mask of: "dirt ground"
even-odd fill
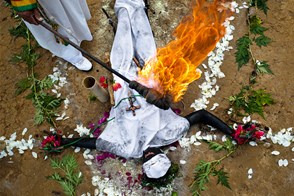
[[[294,50],[293,46],[294,40],[294,0],[280,0],[278,1],[268,1],[269,10],[267,17],[263,16],[264,25],[270,29],[265,34],[274,40],[269,46],[261,49],[254,48],[257,59],[265,60],[270,65],[274,75],[263,75],[258,78],[255,87],[264,89],[274,97],[275,104],[265,108],[265,120],[256,114],[251,117],[272,128],[273,132],[277,132],[283,128],[293,127],[294,109],[292,101],[294,97],[294,87],[292,79],[294,78]],[[212,181],[202,195],[288,195],[294,190],[292,186],[294,181],[294,167],[292,147],[287,148],[276,145],[268,147],[261,146],[254,147],[245,145],[238,148],[237,152],[223,162],[224,168],[229,174],[230,190]],[[27,92],[18,96],[14,94],[16,82],[27,76],[27,66],[23,64],[13,64],[9,62],[11,55],[18,52],[24,42],[21,38],[15,39],[10,36],[8,29],[15,25],[15,20],[10,17],[10,10],[1,3],[0,24],[0,86],[0,136],[9,136],[16,131],[19,136],[24,128],[28,128],[28,133],[34,135],[39,134],[41,130],[49,129],[49,125],[45,123],[38,127],[33,124],[34,108],[30,100],[25,99]],[[13,156],[0,159],[1,168],[0,173],[0,196],[56,195],[62,195],[62,188],[55,182],[45,178],[53,172],[49,162],[42,159],[42,151],[36,150],[39,155],[38,159],[33,158],[30,152],[25,152],[22,156],[17,153]],[[96,63],[94,69],[89,73],[84,73],[74,69],[69,69],[67,79],[69,84],[62,92],[62,96],[68,96],[71,103],[67,112],[68,120],[58,122],[58,126],[66,133],[72,133],[78,122],[87,125],[91,122],[95,122],[102,117],[104,112],[110,109],[110,103],[104,104],[97,102],[88,102],[89,93],[82,85],[82,79],[89,74],[95,77],[103,75],[110,75]],[[150,0],[151,9],[149,15],[157,46],[163,46],[172,39],[172,31],[190,8],[190,0],[181,0],[160,1]],[[249,75],[253,66],[247,65],[238,72],[234,57],[235,49],[225,53],[225,59],[221,68],[227,77],[217,80],[221,90],[210,101],[209,109],[215,101],[221,105],[213,113],[225,121],[229,119],[227,112],[229,105],[228,97],[239,92],[240,88],[248,83]],[[114,1],[106,0],[99,1],[87,0],[92,16],[89,25],[94,38],[93,42],[83,42],[82,47],[101,59],[105,59],[111,48],[113,37],[112,30],[101,10],[102,6],[114,17],[113,9]],[[173,160],[185,159],[188,163],[180,166],[180,175],[175,182],[174,189],[181,195],[190,195],[188,185],[193,181],[193,171],[199,160],[212,160],[220,157],[220,155],[208,149],[207,145],[202,145],[187,152],[181,148],[173,152]],[[52,70],[56,63],[57,58],[53,56],[48,52],[40,48],[38,50],[41,56],[35,69],[40,78],[52,73]],[[85,163],[82,154],[76,154],[81,170],[85,176],[83,182],[76,191],[78,195],[88,192],[93,193],[95,188],[91,183],[91,172]],[[198,98],[199,92],[195,92],[194,87],[201,83],[201,79],[191,85],[183,101],[182,115],[192,112],[191,103]],[[241,13],[235,15],[236,19],[232,22],[236,29],[234,33],[234,41],[243,35],[247,28],[245,10],[241,10]],[[281,158],[289,160],[289,166],[280,168],[276,162]],[[252,167],[254,171],[253,179],[248,179],[247,170]],[[277,157],[270,154],[275,149],[282,153]],[[198,127],[191,127],[191,134],[196,132]],[[65,153],[73,151],[69,148]],[[236,43],[230,42],[233,47]]]

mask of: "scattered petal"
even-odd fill
[[[92,165],[92,161],[88,160],[87,161],[86,159],[85,164],[89,166]]]
[[[279,155],[280,153],[281,152],[274,150],[276,151],[272,151],[271,154],[274,155]]]
[[[24,134],[26,133],[28,129],[26,128],[24,128],[22,132],[22,135],[26,135]]]
[[[37,159],[37,153],[36,152],[32,152],[32,156]]]
[[[76,153],[80,152],[81,148],[80,147],[76,147],[74,151]]]
[[[248,174],[253,174],[253,169],[251,167],[248,171]]]
[[[184,165],[185,163],[186,165],[186,161],[184,160],[180,160],[180,164]]]

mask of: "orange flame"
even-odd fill
[[[220,11],[220,1],[215,0],[211,4],[205,0],[196,0],[196,4],[193,9],[193,13],[183,19],[174,32],[175,39],[169,43],[164,47],[157,50],[156,57],[148,61],[143,69],[139,73],[138,81],[143,84],[151,88],[154,88],[165,96],[170,95],[174,102],[180,101],[187,89],[189,84],[198,79],[202,74],[196,69],[200,64],[215,47],[217,42],[225,35],[225,27],[222,25],[229,13],[225,11]]]

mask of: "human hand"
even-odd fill
[[[21,18],[30,23],[33,24],[37,25],[42,22],[43,18],[42,18],[40,13],[38,9],[35,9],[26,11],[20,12],[18,12],[18,14]]]

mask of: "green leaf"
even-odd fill
[[[258,34],[259,35],[263,35],[263,33],[267,30],[269,29],[265,27],[264,27],[259,24],[253,23],[254,24],[250,24],[250,32],[256,35]]]
[[[57,169],[61,170],[64,174],[64,176],[60,176],[62,175],[56,173],[56,171],[52,176],[51,174],[50,179],[55,180],[59,182],[63,188],[66,195],[70,195],[71,196],[76,195],[75,191],[77,187],[82,181],[82,177],[79,177],[78,164],[76,160],[73,155],[64,155],[61,160],[55,159],[51,159],[51,166],[53,169]]]
[[[31,78],[29,77],[22,79],[16,83],[16,89],[15,94],[18,95],[25,91],[31,87],[33,82]]]
[[[228,178],[228,173],[223,170],[225,169],[221,168],[220,170],[216,172],[216,174],[218,178],[217,184],[219,184],[219,183],[224,186],[230,189],[231,189],[231,188],[228,181],[229,177]]]
[[[235,98],[230,103],[233,109],[234,114],[240,116],[247,116],[256,113],[263,117],[264,119],[263,111],[263,107],[267,105],[273,104],[274,102],[269,93],[267,93],[263,90],[253,90],[250,86],[246,86],[241,89],[241,92],[234,96]]]
[[[272,40],[268,37],[264,35],[261,35],[254,40],[257,46],[261,47],[262,46],[267,46]]]
[[[224,148],[228,151],[226,152],[231,152],[235,150],[236,148],[236,146],[235,146],[230,138],[227,138],[226,141],[225,140],[223,144]]]
[[[43,123],[45,119],[44,118],[42,111],[38,110],[37,110],[34,117],[34,123],[37,125],[39,125]]]
[[[217,152],[218,152],[224,149],[224,146],[216,142],[211,141],[207,141],[209,145],[209,148]]]
[[[10,28],[9,31],[10,35],[14,36],[15,37],[22,37],[26,39],[27,39],[28,35],[27,32],[27,28],[23,21],[21,20],[19,24],[15,27]]]
[[[262,11],[267,15],[267,12],[269,9],[267,5],[267,1],[269,0],[253,0],[251,4],[252,6],[256,6],[257,4],[257,8],[261,10]]]
[[[247,34],[237,40],[237,49],[235,55],[236,61],[238,65],[238,69],[239,69],[244,65],[248,63],[251,55],[250,56],[249,47],[252,43],[252,42],[248,35]]]
[[[62,178],[59,173],[56,172],[54,173],[50,176],[49,175],[48,179],[56,180],[57,181],[61,181],[62,179]]]
[[[259,74],[273,74],[272,70],[268,67],[271,65],[268,65],[266,61],[263,61],[259,62],[255,64],[256,68],[256,72]]]

